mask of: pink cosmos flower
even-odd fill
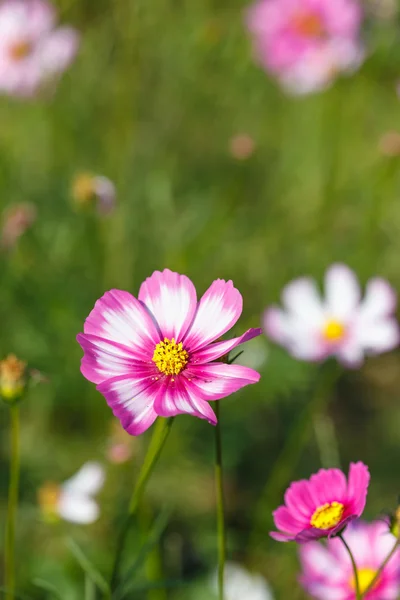
[[[346,265],[336,264],[327,269],[325,280],[325,301],[321,300],[314,281],[306,277],[295,280],[284,288],[282,295],[285,312],[277,307],[268,308],[264,317],[264,330],[270,338],[283,345],[296,358],[311,361],[321,361],[330,356],[336,356],[340,362],[349,367],[358,367],[362,362],[365,354],[378,354],[394,348],[399,344],[399,328],[394,316],[397,303],[396,293],[385,279],[373,278],[367,284],[365,297],[362,301],[360,287],[355,275]]]
[[[355,581],[352,566],[348,555],[343,545],[339,539],[329,539],[326,546],[316,542],[312,542],[301,547],[300,554],[303,570],[300,581],[309,594],[317,600],[356,600]],[[393,547],[396,539],[393,535],[387,532],[387,526],[381,522],[367,524],[360,521],[354,521],[348,528],[344,534],[344,538],[352,551],[357,567],[360,592],[364,593],[372,582],[380,566]],[[386,565],[370,592],[365,595],[365,600],[396,600],[400,593],[400,548]]]
[[[157,271],[140,286],[138,300],[126,291],[110,290],[98,301],[84,324],[84,333],[78,335],[77,339],[84,351],[81,367],[82,374],[90,381],[94,382],[126,430],[133,435],[139,435],[149,427],[158,416],[168,417],[186,413],[216,423],[216,417],[208,402],[222,398],[249,384],[259,382],[260,375],[251,368],[226,364],[219,360],[238,345],[260,334],[261,329],[250,329],[241,336],[227,341],[214,342],[236,323],[242,312],[242,297],[231,281],[215,280],[198,302],[194,284],[185,276],[166,269],[162,272]]]
[[[273,514],[275,524],[279,532],[271,532],[271,537],[278,541],[295,541],[301,543],[324,537],[331,537],[341,532],[348,523],[361,515],[364,509],[370,477],[368,467],[361,462],[350,464],[348,481],[341,470],[334,468],[326,470],[322,469],[308,480],[302,480],[292,483],[285,493],[285,505],[278,508]]]
[[[254,37],[254,45],[258,59],[265,68],[277,77],[288,90],[295,93],[307,93],[325,88],[332,82],[338,72],[355,70],[362,61],[363,51],[359,38],[359,33],[362,16],[361,6],[358,0],[281,0],[258,0],[250,9],[248,16],[248,26]]]
[[[74,29],[67,27],[55,28],[55,12],[52,6],[45,0],[3,0],[0,4],[0,92],[21,96],[32,96],[44,82],[67,68],[75,56],[78,45],[78,34]]]

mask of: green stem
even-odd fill
[[[368,586],[360,596],[360,600],[362,600],[367,594],[374,586],[382,573],[384,569],[396,552],[400,545],[400,540],[397,539],[392,549],[387,556],[379,568],[374,577]]]
[[[114,591],[117,585],[119,568],[123,553],[129,529],[137,510],[149,479],[165,444],[171,429],[174,418],[173,417],[166,419],[158,417],[154,427],[154,431],[134,488],[129,505],[128,516],[119,536],[110,583],[111,591]]]
[[[356,600],[361,600],[362,596],[360,592],[360,590],[358,572],[357,566],[352,552],[349,546],[345,540],[343,536],[343,534],[339,534],[338,538],[339,537],[344,545],[349,555],[351,561],[354,574],[354,578],[356,589]]]
[[[215,404],[215,411],[217,419],[217,424],[215,428],[215,445],[216,453],[215,470],[217,501],[217,525],[218,547],[218,580],[219,600],[224,600],[224,575],[226,555],[226,536],[225,527],[224,504],[223,479],[222,450],[221,430],[220,419],[220,405],[218,401]]]
[[[7,590],[4,600],[14,600],[15,588],[15,529],[18,500],[20,463],[19,450],[19,408],[17,404],[10,405],[11,433],[11,451],[10,478],[8,492],[8,507],[6,527],[5,546],[5,586]]]

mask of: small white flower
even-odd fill
[[[39,504],[41,508],[44,518],[49,521],[54,521],[60,518],[72,522],[80,524],[89,524],[97,520],[100,513],[99,506],[93,497],[102,488],[105,478],[104,470],[102,466],[95,462],[86,462],[75,475],[60,485],[50,482],[45,484],[39,489],[38,496]]]
[[[306,277],[295,280],[286,286],[282,293],[282,300],[285,310],[275,307],[268,308],[264,317],[264,327],[268,336],[285,347],[296,358],[311,361],[320,361],[335,355],[339,361],[349,367],[358,367],[362,363],[365,354],[378,354],[392,349],[398,345],[400,340],[398,324],[394,317],[397,304],[396,293],[386,280],[379,278],[373,278],[368,282],[364,299],[362,301],[360,287],[356,276],[346,265],[334,264],[327,271],[325,277],[325,299],[321,299],[314,280]]]
[[[224,595],[226,600],[273,600],[273,594],[266,580],[260,575],[251,573],[238,564],[234,563],[226,563],[225,568]],[[212,587],[216,593],[218,589],[217,578],[217,573],[212,578]]]

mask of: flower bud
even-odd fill
[[[13,403],[22,397],[24,391],[26,386],[26,363],[20,360],[13,354],[9,354],[4,360],[0,361],[0,394],[4,401],[8,403]]]

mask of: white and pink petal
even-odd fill
[[[163,383],[155,402],[154,409],[159,416],[168,417],[175,416],[179,414],[189,414],[205,420],[214,425],[217,423],[216,416],[208,403],[197,394],[195,388],[187,385],[185,378],[181,376],[173,378],[166,378]]]
[[[263,331],[259,328],[251,328],[245,332],[242,336],[225,341],[212,343],[203,349],[193,353],[193,356],[191,362],[194,364],[201,364],[211,362],[226,355],[239,345],[244,343],[260,335]]]
[[[153,316],[161,331],[163,338],[174,339],[178,342],[182,340],[192,322],[197,306],[197,295],[194,285],[188,277],[166,269],[162,272],[156,271],[148,278],[143,283],[140,288],[139,295],[139,299],[147,308]]]
[[[257,383],[260,378],[260,374],[251,368],[234,364],[216,363],[211,363],[204,365],[191,365],[185,373],[187,380],[187,387],[193,389],[196,395],[208,401],[218,400],[227,396],[250,384]]]

